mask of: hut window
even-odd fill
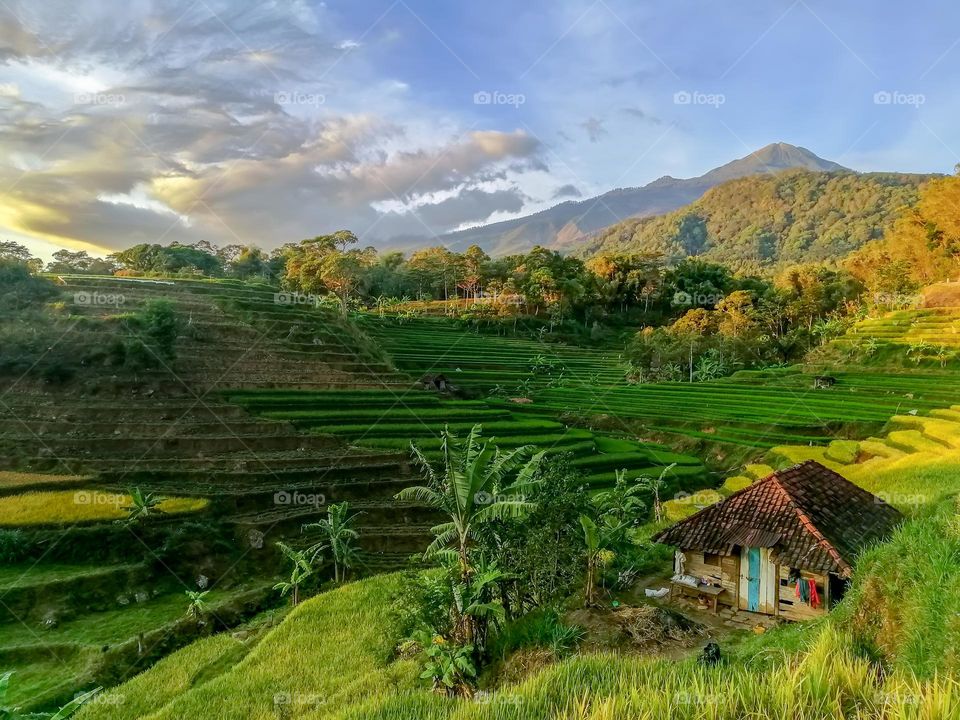
[[[720,567],[721,563],[721,555],[717,554],[709,553],[704,553],[704,564],[709,566]]]

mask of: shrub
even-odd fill
[[[0,529],[0,565],[5,564],[14,564],[23,561],[28,558],[32,549],[32,544],[26,537],[22,531],[16,529],[12,530]]]

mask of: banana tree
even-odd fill
[[[640,484],[641,487],[650,491],[653,497],[653,502],[654,520],[658,523],[662,522],[664,518],[663,505],[661,499],[661,492],[665,486],[664,478],[678,463],[672,463],[663,467],[657,479],[649,477],[643,479]]]
[[[281,542],[277,542],[276,545],[290,562],[292,566],[289,580],[279,582],[274,586],[274,590],[279,590],[282,596],[290,595],[292,605],[296,606],[300,601],[300,588],[304,581],[313,574],[313,568],[306,550],[296,550]]]
[[[580,520],[583,531],[584,543],[586,554],[586,571],[584,593],[585,608],[596,605],[596,589],[598,572],[611,561],[615,554],[613,547],[617,538],[621,536],[625,527],[622,523],[617,523],[611,518],[599,524],[587,515],[581,515]]]
[[[201,620],[206,610],[206,597],[210,591],[191,591],[187,590],[185,593],[189,601],[187,612],[188,617],[195,621]]]
[[[163,500],[163,498],[153,493],[145,493],[139,488],[133,488],[128,491],[131,499],[131,504],[123,509],[129,514],[123,523],[130,524],[139,522],[153,515],[162,513],[158,506]]]
[[[307,549],[311,563],[315,563],[321,554],[329,550],[334,564],[334,579],[337,584],[346,579],[347,572],[358,564],[359,552],[355,542],[359,538],[359,534],[352,526],[359,513],[349,515],[349,502],[329,505],[326,518],[303,526],[303,531],[319,531],[322,539]]]
[[[417,446],[412,444],[412,454],[428,484],[406,488],[396,495],[397,499],[424,503],[442,512],[449,520],[432,528],[435,538],[425,552],[426,558],[454,554],[459,562],[461,577],[467,579],[471,573],[469,551],[479,525],[487,521],[521,516],[533,509],[534,504],[525,500],[524,494],[535,482],[535,476],[546,453],[540,452],[527,459],[532,451],[532,446],[523,446],[510,451],[502,451],[487,440],[482,439],[482,426],[478,424],[473,427],[465,438],[461,439],[444,429],[441,439],[441,461],[435,467]]]

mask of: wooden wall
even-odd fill
[[[686,560],[685,567],[686,574],[699,578],[708,578],[712,583],[720,585],[725,591],[718,596],[719,603],[736,607],[738,599],[739,556],[721,556],[719,565],[706,564],[703,552],[687,551],[685,555]]]
[[[820,600],[820,607],[816,609],[796,598],[795,593],[796,582],[788,583],[789,568],[785,566],[779,566],[778,580],[779,594],[778,615],[786,619],[799,621],[813,619],[827,612],[829,605],[829,584],[826,576],[804,571],[800,571],[804,580],[815,579]]]

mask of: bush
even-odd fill
[[[174,357],[174,350],[178,332],[178,321],[171,302],[165,300],[150,300],[141,314],[143,325],[143,335],[159,354],[170,360]]]
[[[10,530],[0,529],[0,564],[15,564],[26,560],[30,555],[33,548],[33,544],[24,534],[21,530]]]

